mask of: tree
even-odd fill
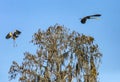
[[[45,31],[41,31],[39,28],[38,32],[33,35],[32,43],[38,46],[38,49],[36,50],[36,54],[32,54],[28,52],[25,52],[22,64],[19,64],[15,61],[14,60],[9,70],[10,80],[15,79],[19,74],[19,81],[22,82],[70,82],[75,79],[78,81],[76,82],[97,82],[98,80],[98,70],[102,55],[99,51],[98,45],[94,43],[94,38],[90,36],[87,36],[83,34],[79,34],[79,33],[74,31],[70,32],[71,31],[63,26],[57,25],[53,25],[55,26],[51,26]]]

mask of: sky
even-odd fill
[[[34,54],[36,51],[36,46],[29,42],[32,40],[32,35],[40,29],[44,30],[48,28],[48,27],[52,25],[52,26],[56,24],[63,25],[68,28],[72,31],[74,31],[85,34],[85,35],[89,35],[95,38],[95,43],[97,43],[102,54],[103,54],[102,61],[102,62],[99,69],[99,76],[100,82],[120,82],[120,60],[120,36],[119,38],[120,32],[120,23],[119,25],[120,19],[120,15],[119,17],[120,11],[120,1],[118,0],[0,0],[0,58],[0,65],[1,63],[0,70],[0,82],[9,82],[8,79],[8,73],[9,69],[12,64],[12,61],[22,62],[23,57],[25,52],[29,52]],[[19,29],[22,33],[16,41],[17,46],[13,48],[13,41],[12,39],[6,40],[5,37],[8,33],[15,30],[15,29]],[[88,15],[92,15],[93,14],[102,14],[102,16],[98,19],[100,20],[88,20],[85,24],[81,24],[79,20],[81,18]],[[18,82],[18,79],[17,79],[10,81],[13,82]]]

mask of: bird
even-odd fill
[[[12,38],[14,41],[14,43],[17,37],[18,39],[18,37],[21,33],[21,31],[17,30],[13,31],[15,32],[9,32],[6,36],[5,38],[8,39]]]
[[[100,17],[102,15],[100,14],[96,14],[92,15],[86,16],[80,19],[82,20],[80,22],[83,24],[85,24],[88,18],[89,19],[96,19],[96,17]]]
[[[6,35],[6,39],[13,38],[11,39],[16,40],[17,37],[18,39],[18,37],[21,33],[21,31],[17,30],[14,31],[16,32],[10,32]]]

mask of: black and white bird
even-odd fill
[[[15,32],[9,32],[6,36],[5,38],[7,39],[11,39],[10,38],[14,40],[15,41],[17,37],[18,39],[18,37],[21,33],[21,31],[17,30],[13,31]]]
[[[96,15],[92,15],[86,16],[80,19],[82,20],[80,22],[83,24],[85,24],[88,18],[89,19],[98,19],[95,17],[100,17],[102,15],[100,14],[94,14]]]

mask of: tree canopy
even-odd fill
[[[98,80],[99,70],[98,72],[99,65],[101,61],[102,54],[100,53],[98,45],[95,43],[94,42],[95,39],[91,36],[87,36],[74,31],[71,31],[65,27],[60,25],[53,25],[55,26],[51,26],[45,31],[41,31],[43,30],[39,29],[38,32],[34,33],[33,37],[31,42],[39,48],[36,50],[36,54],[32,54],[29,52],[25,52],[24,55],[23,62],[20,64],[19,64],[15,61],[13,61],[9,71],[10,80],[15,79],[17,75],[18,76],[20,82],[70,82],[74,80],[77,80],[77,82],[97,82]]]

